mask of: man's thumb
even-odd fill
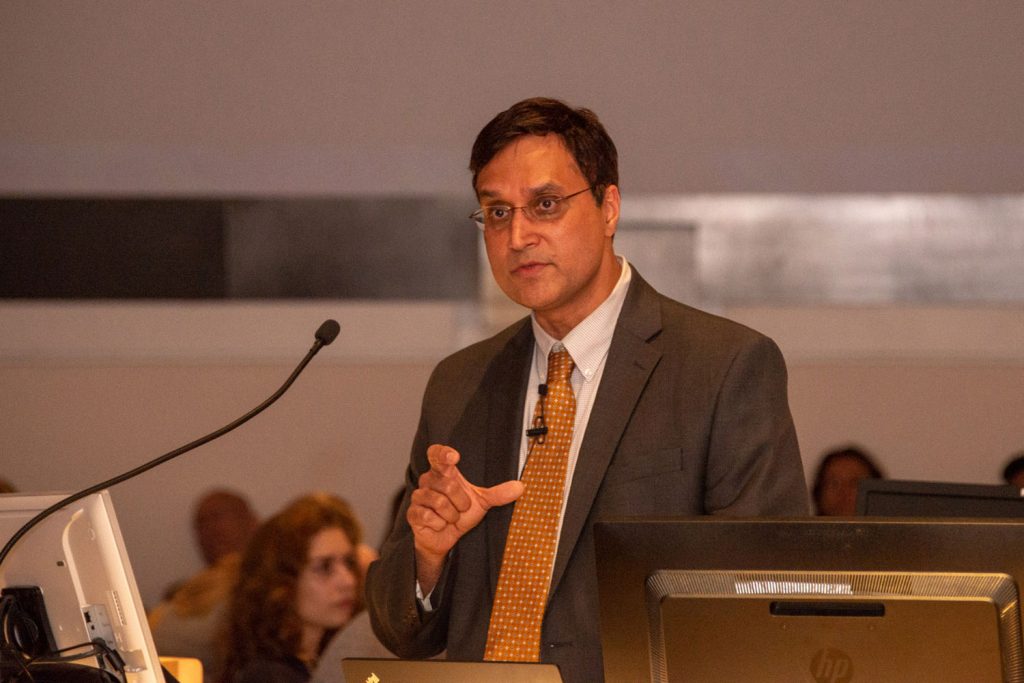
[[[524,490],[524,486],[522,482],[518,480],[510,480],[494,486],[480,491],[481,495],[488,508],[505,505],[514,501],[520,497]]]

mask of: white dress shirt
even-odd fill
[[[615,327],[624,302],[631,278],[631,268],[624,257],[617,256],[621,269],[620,276],[610,295],[589,315],[560,340],[556,340],[541,328],[533,313],[531,319],[535,343],[524,406],[520,448],[519,471],[520,478],[526,463],[530,439],[524,434],[532,425],[535,406],[539,397],[538,386],[546,380],[548,354],[556,344],[563,346],[569,353],[575,364],[571,378],[571,382],[576,401],[576,408],[573,434],[568,460],[558,531],[560,537],[564,513],[578,456],[608,355]],[[417,581],[416,594],[424,610],[432,611],[431,594],[424,595]]]
[[[621,267],[620,277],[608,298],[589,315],[560,340],[556,340],[541,328],[535,316],[531,315],[535,345],[523,415],[523,428],[520,449],[519,472],[521,478],[525,466],[531,440],[525,436],[525,430],[532,426],[534,411],[539,395],[538,386],[546,380],[548,355],[552,349],[561,346],[567,350],[575,363],[571,382],[576,401],[576,408],[573,435],[569,453],[558,533],[560,537],[562,519],[580,449],[606,363],[614,331],[631,279],[631,269],[625,258],[618,256]]]

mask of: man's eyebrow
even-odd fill
[[[562,186],[554,182],[548,182],[532,188],[529,191],[532,196],[538,196],[546,194],[557,193],[562,192]],[[490,199],[501,198],[500,193],[485,188],[477,192],[478,199]]]
[[[553,182],[549,182],[531,189],[531,193],[535,196],[545,194],[556,193],[562,191],[562,186]]]

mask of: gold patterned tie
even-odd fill
[[[522,477],[525,490],[515,504],[500,571],[494,603],[491,614],[484,659],[498,661],[539,661],[541,630],[556,549],[558,528],[575,417],[575,399],[570,381],[574,363],[568,352],[563,348],[548,355],[547,394],[537,401],[534,422],[542,415],[548,431],[532,445]]]

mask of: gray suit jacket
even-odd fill
[[[659,294],[635,273],[615,330],[607,362],[581,448],[567,503],[542,632],[542,660],[559,664],[566,682],[603,680],[592,523],[606,516],[724,514],[742,516],[808,515],[808,500],[794,427],[788,405],[785,363],[777,347],[769,338],[731,321],[693,309]],[[415,599],[415,567],[412,532],[404,519],[410,493],[427,467],[426,448],[433,443],[448,444],[461,453],[460,469],[469,482],[488,487],[517,477],[523,406],[534,342],[529,320],[523,320],[494,337],[457,352],[439,364],[428,382],[408,472],[406,498],[380,560],[371,566],[367,582],[369,612],[378,638],[401,658],[427,657],[447,648],[448,659],[482,660],[491,608],[513,505],[493,509],[456,546],[432,598],[436,609],[424,614]]]

